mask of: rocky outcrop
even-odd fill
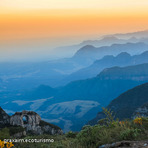
[[[0,107],[0,128],[8,127],[8,128],[12,129],[12,127],[18,129],[16,128],[20,127],[22,128],[21,132],[20,130],[16,131],[14,128],[13,131],[14,131],[12,137],[21,137],[26,135],[26,133],[30,133],[39,135],[42,134],[58,135],[63,134],[63,131],[57,126],[49,123],[42,120],[41,119],[41,118],[37,113],[32,111],[28,111],[16,112],[14,115],[10,116]]]
[[[41,120],[41,118],[36,112],[30,111],[24,111],[20,112],[17,112],[13,115],[10,117],[10,125],[16,126],[20,126],[26,129],[27,132],[31,132],[33,134],[38,134],[38,135],[46,133],[47,134],[55,135],[56,134],[61,134],[63,133],[61,129],[57,126],[54,125]]]
[[[41,131],[44,133],[52,135],[59,135],[63,134],[63,131],[57,126],[49,123],[42,120],[41,119],[39,126],[41,127]]]
[[[40,122],[41,121],[41,117],[36,113],[31,111],[24,111],[20,112],[17,112],[13,115],[10,117],[10,125],[14,125],[21,126],[27,129],[27,131],[32,130],[37,130]]]
[[[145,104],[141,107],[140,107],[137,109],[136,110],[134,113],[132,118],[134,118],[138,116],[143,117],[148,117],[148,103]]]
[[[120,141],[122,142],[118,142],[110,144],[103,145],[98,148],[148,148],[148,141]]]
[[[9,125],[10,121],[10,117],[0,106],[0,128],[2,128],[8,125]]]
[[[15,134],[10,137],[14,138],[19,138],[27,136],[26,135],[26,131],[24,130],[25,131],[15,133]]]

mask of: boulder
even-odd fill
[[[17,112],[13,115],[10,118],[10,125],[15,126],[20,126],[26,129],[26,132],[30,132],[30,133],[39,135],[42,134],[48,134],[52,135],[61,134],[63,133],[61,129],[59,127],[41,120],[41,118],[36,112],[30,111],[23,111],[21,112]]]

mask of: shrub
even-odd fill
[[[148,128],[148,118],[139,118],[133,121],[127,121],[129,120],[123,121],[119,121],[114,119],[113,112],[109,111],[111,110],[103,109],[105,114],[106,114],[106,118],[101,120],[102,121],[98,122],[98,125],[92,126],[84,126],[81,131],[80,131],[76,137],[77,141],[81,146],[88,147],[97,147],[104,144],[107,144],[123,140],[131,140],[144,139],[146,136],[148,139],[148,134],[144,134],[148,132],[144,129]]]
[[[120,133],[121,140],[133,140],[137,138],[140,134],[141,130],[136,128],[137,129],[133,129],[127,128],[126,130]]]
[[[77,134],[78,133],[70,131],[64,135],[68,138],[75,138]]]
[[[0,130],[0,140],[9,139],[10,138],[9,129],[8,128],[4,128]]]
[[[144,129],[148,130],[148,118],[144,117],[142,119],[142,125]]]
[[[22,132],[26,129],[20,126],[12,126],[10,127],[9,128],[9,132],[11,136],[17,133]]]
[[[142,118],[138,118],[140,117],[134,119],[134,123],[137,124],[142,125]]]

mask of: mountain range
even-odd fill
[[[127,52],[131,54],[131,55],[135,54],[139,54],[143,52],[148,50],[148,45],[144,43],[128,43],[124,44],[116,44],[109,46],[100,47],[98,48],[88,45],[78,50],[74,56],[70,58],[61,59],[52,61],[48,61],[35,63],[0,63],[0,78],[1,82],[0,87],[3,91],[9,90],[26,89],[30,89],[38,86],[43,84],[44,85],[49,85],[53,87],[60,86],[64,84],[66,84],[74,80],[77,80],[82,78],[81,74],[84,74],[83,69],[82,72],[80,70],[80,75],[81,76],[76,79],[75,78],[75,72],[85,67],[92,66],[91,64],[98,59],[110,54],[116,56],[116,55],[121,53],[122,52]],[[107,65],[103,67],[98,66],[99,70],[99,71],[95,69],[91,70],[96,74],[91,76],[94,76],[102,70],[107,66],[109,65]],[[90,78],[89,73],[92,73],[90,72],[89,72],[85,75],[89,77],[83,77],[85,78]],[[112,66],[116,66],[116,64],[114,65],[110,65]],[[122,63],[121,65],[118,66],[122,66]],[[106,56],[105,59],[107,59]],[[103,58],[102,61],[104,60]]]
[[[95,40],[86,40],[82,42],[79,44],[72,45],[68,46],[64,46],[58,47],[53,50],[53,53],[57,56],[58,53],[59,57],[72,57],[78,50],[79,49],[87,45],[91,45],[96,47],[107,46],[111,46],[113,44],[125,44],[129,42],[131,43],[135,43],[140,41],[143,42],[143,40],[141,39],[137,39],[139,38],[132,37],[128,39],[116,38],[118,37],[112,36],[104,36],[106,37],[101,37]]]
[[[54,89],[48,86],[42,86],[32,91],[21,92],[11,95],[11,94],[7,97],[8,92],[1,94],[1,102],[2,106],[7,112],[12,113],[15,111],[25,110],[31,110],[35,111],[40,114],[42,118],[47,120],[49,122],[56,124],[66,131],[71,130],[77,131],[81,129],[81,127],[85,124],[96,115],[99,110],[101,111],[101,107],[108,105],[110,101],[117,97],[122,93],[134,87],[144,83],[148,82],[148,64],[143,64],[139,65],[124,67],[115,67],[109,68],[104,70],[94,78],[72,82],[62,87],[54,88]]]
[[[103,70],[103,69],[112,67],[117,66],[123,67],[126,66],[132,65],[136,65],[144,63],[148,63],[148,51],[146,51],[139,55],[135,55],[131,56],[131,55],[125,52],[123,52],[119,54],[116,56],[110,55],[106,56],[99,60],[97,60],[91,65],[89,67],[83,68],[71,74],[64,78],[63,83],[64,84],[71,81],[90,78],[94,77]]]
[[[140,106],[137,105],[141,98],[137,98],[141,92],[137,90],[130,94],[129,96],[124,94],[131,91],[132,88],[148,82],[148,42],[147,31],[140,32],[125,34],[118,34],[105,37],[99,40],[88,40],[75,47],[77,48],[71,57],[41,62],[33,63],[0,63],[0,103],[7,113],[12,114],[17,111],[30,110],[37,112],[45,120],[51,123],[53,123],[59,126],[65,131],[74,130],[72,131],[77,131],[90,120],[94,118],[93,125],[98,119],[98,115],[95,119],[96,114],[100,111],[99,115],[104,116],[101,111],[101,107],[105,107],[112,108],[117,114],[116,116],[122,119],[131,117],[137,107],[141,107],[145,103],[146,99],[142,100]],[[130,104],[134,106],[130,110]],[[144,86],[143,90],[146,90]],[[141,90],[144,94],[146,93]]]
[[[72,58],[72,59],[77,61],[78,62],[85,64],[83,65],[88,64],[86,65],[92,64],[94,60],[100,59],[107,55],[113,55],[115,56],[121,53],[122,52],[127,52],[132,55],[140,54],[141,53],[148,50],[148,45],[144,43],[140,42],[136,43],[132,43],[120,44],[114,44],[110,46],[106,46],[98,47],[98,48],[91,45],[87,45],[83,47],[75,53],[75,54]]]
[[[148,36],[148,30],[142,30],[144,31],[139,31],[127,33],[120,33],[108,35],[105,35],[105,37],[112,36],[119,38],[126,39],[132,38],[133,37],[138,39],[142,38],[140,39],[147,38]]]
[[[106,46],[111,46],[113,44],[124,44],[130,42],[130,43],[134,43],[141,42],[148,43],[148,30],[143,30],[145,31],[141,31],[126,33],[121,33],[106,35],[99,37],[98,35],[98,39],[92,40],[86,40],[82,42],[79,44],[78,44],[67,46],[58,47],[53,50],[53,52],[56,56],[58,54],[60,58],[63,57],[70,57],[74,54],[75,54],[76,51],[79,51],[77,50],[83,47],[83,46],[90,45],[97,47]]]

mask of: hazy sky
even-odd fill
[[[18,43],[22,41],[31,41],[48,39],[52,45],[58,46],[62,44],[68,44],[81,41],[81,40],[95,38],[102,34],[106,34],[122,32],[130,32],[135,31],[144,30],[148,29],[148,0],[0,0],[0,44],[4,43],[9,44],[13,42]]]
[[[148,4],[148,1],[146,0],[1,0],[0,3],[1,7],[5,9],[5,8],[16,9],[52,9],[61,8],[65,9],[85,8],[95,8],[99,9],[106,8],[114,8],[118,9],[125,8],[132,8],[130,7],[136,8],[143,7],[147,8]]]
[[[94,35],[104,34],[108,33],[117,32],[124,32],[140,30],[148,29],[147,27],[148,25],[148,0],[0,0],[0,26],[1,40],[10,40],[34,38],[42,38],[47,37],[51,38],[62,37],[80,37],[82,38],[90,35],[90,39]]]

